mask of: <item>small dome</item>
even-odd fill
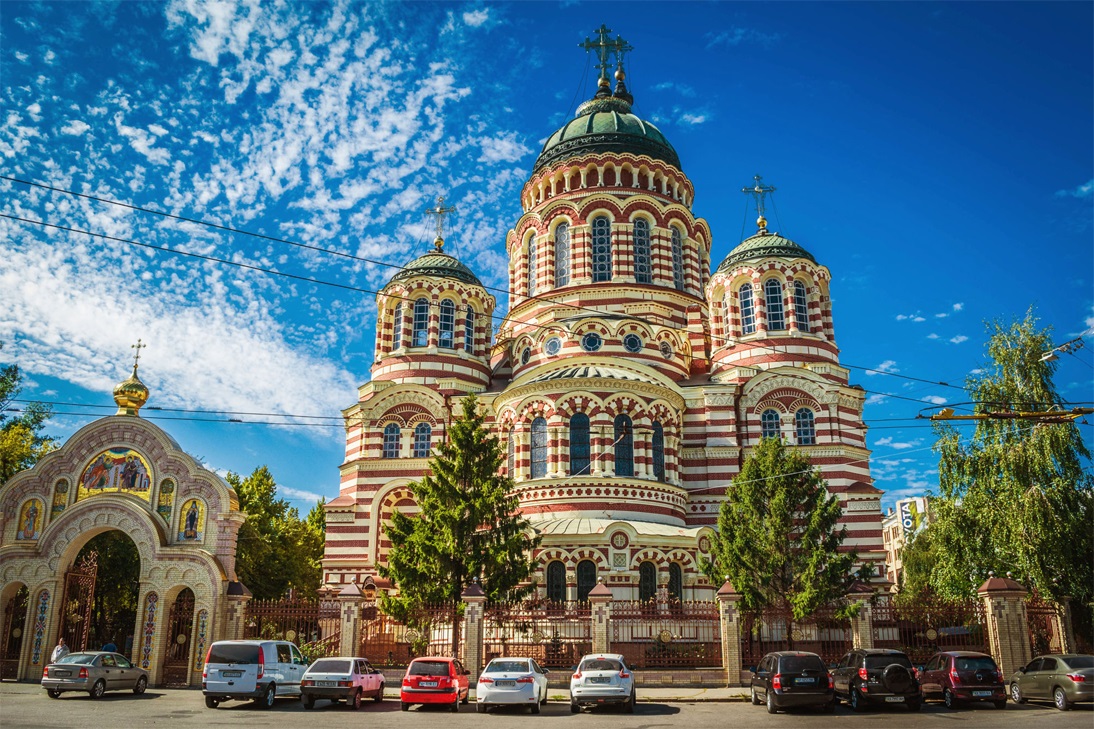
[[[593,98],[582,104],[577,111],[577,116],[548,138],[534,166],[535,171],[561,160],[589,153],[606,152],[629,152],[664,161],[680,170],[680,162],[677,153],[661,132],[652,124],[631,113],[631,104],[625,99],[617,97]]]
[[[406,279],[416,276],[427,276],[443,278],[452,278],[473,285],[482,286],[481,282],[469,268],[454,257],[438,250],[427,253],[416,259],[392,277],[389,283]]]
[[[131,376],[116,386],[113,391],[113,396],[119,408],[116,415],[137,415],[140,408],[147,402],[149,395],[149,390],[137,376],[137,366],[135,365]]]
[[[762,231],[744,241],[732,250],[719,266],[716,272],[725,273],[743,261],[754,260],[771,257],[796,258],[804,258],[815,264],[816,260],[812,255],[798,244],[776,233],[770,233]]]

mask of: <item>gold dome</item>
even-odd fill
[[[119,408],[116,415],[127,415],[138,416],[139,409],[147,402],[149,395],[149,390],[137,376],[137,367],[135,363],[132,375],[127,379],[116,386],[113,391],[113,396]]]

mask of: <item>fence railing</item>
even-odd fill
[[[428,655],[452,656],[454,637],[462,642],[463,630],[462,610],[460,604],[444,603],[423,606],[405,622],[385,614],[378,603],[367,603],[363,606],[358,643],[361,656],[368,658],[375,666],[406,666],[412,658]],[[462,653],[462,645],[456,647],[456,653]],[[458,632],[458,636],[454,635],[454,628]]]
[[[1054,603],[1042,600],[1037,594],[1031,594],[1026,601],[1027,622],[1031,651],[1033,656],[1049,653],[1058,653],[1063,652],[1063,641],[1058,629],[1058,607]]]
[[[639,668],[684,668],[721,666],[721,635],[719,609],[716,603],[704,601],[690,602],[675,601],[659,603],[655,601],[617,601],[612,603],[611,618],[611,649],[625,657],[627,664]]]
[[[569,668],[577,664],[581,656],[592,651],[590,607],[588,602],[560,602],[532,600],[518,603],[492,603],[487,605],[484,612],[483,635],[483,666],[495,657],[520,657],[533,658],[546,668]]]
[[[781,608],[769,608],[757,613],[747,613],[742,616],[741,638],[741,658],[742,668],[755,667],[768,652],[787,650],[797,650],[816,653],[827,663],[836,662],[852,648],[852,639],[850,619],[837,616],[836,608],[826,607],[801,620],[795,620],[790,610]]]
[[[336,600],[320,600],[290,597],[277,600],[252,600],[246,605],[244,623],[244,637],[250,639],[277,639],[293,641],[299,644],[316,642],[339,630],[339,606]]]
[[[937,600],[920,600],[915,605],[901,606],[885,600],[872,608],[874,647],[898,649],[906,653],[914,664],[925,664],[937,651],[962,650],[989,652],[988,636],[983,603],[975,600],[954,603]]]

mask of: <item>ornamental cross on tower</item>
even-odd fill
[[[753,196],[756,206],[758,218],[757,219],[757,224],[761,232],[766,230],[767,222],[764,216],[765,208],[764,200],[766,195],[776,190],[775,186],[765,185],[762,182],[762,177],[758,174],[754,176],[755,183],[753,187],[746,187],[742,188],[742,192]]]
[[[454,206],[444,207],[445,200],[444,196],[439,196],[435,208],[429,208],[425,211],[427,215],[432,215],[436,216],[436,231],[437,235],[434,243],[439,253],[443,250],[443,236],[445,216],[456,211]]]
[[[594,33],[598,36],[598,40],[592,41],[587,37],[584,43],[578,44],[588,52],[595,51],[598,58],[599,77],[602,85],[606,85],[608,81],[608,69],[612,54],[615,54],[618,68],[622,69],[625,54],[634,48],[618,35],[614,40],[609,37],[612,31],[603,24]]]
[[[133,369],[135,375],[136,373],[139,363],[140,353],[140,349],[145,348],[149,345],[145,344],[142,344],[142,340],[138,339],[137,343],[135,345],[131,345],[131,349],[135,349],[134,362],[134,367]]]

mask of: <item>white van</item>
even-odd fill
[[[209,648],[202,676],[202,688],[207,708],[216,708],[222,701],[252,699],[262,708],[271,708],[276,697],[300,695],[301,678],[309,665],[297,647],[288,641],[258,640],[215,641]]]

